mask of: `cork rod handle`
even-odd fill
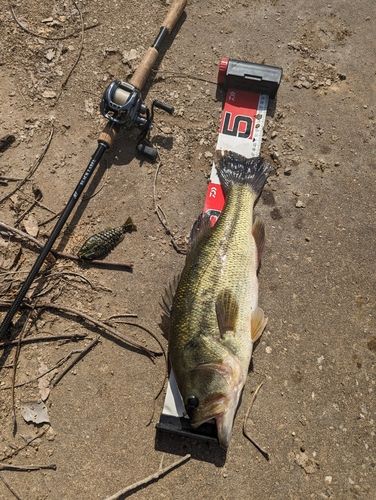
[[[162,24],[162,26],[166,27],[170,33],[171,33],[182,14],[187,4],[187,0],[176,0],[174,1],[173,1],[171,6]]]

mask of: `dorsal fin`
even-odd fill
[[[209,237],[211,233],[210,216],[206,213],[201,213],[196,220],[193,225],[191,231],[189,241],[189,253],[195,250],[200,242]]]
[[[216,302],[216,312],[218,324],[221,336],[222,336],[227,332],[236,330],[236,323],[237,323],[239,307],[235,297],[232,291],[227,288],[219,293]]]
[[[169,336],[170,328],[170,322],[172,305],[175,294],[179,283],[181,274],[176,274],[170,282],[166,287],[160,303],[162,310],[161,320],[159,325],[165,338],[168,340]]]
[[[256,245],[257,249],[257,263],[258,261],[257,269],[260,269],[262,254],[264,249],[265,243],[265,228],[263,223],[257,216],[253,224],[252,230],[252,234],[255,240]]]

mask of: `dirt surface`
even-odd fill
[[[164,398],[158,399],[153,424],[147,426],[164,374],[163,357],[152,361],[106,335],[49,393],[50,379],[68,363],[36,381],[15,390],[18,431],[12,436],[11,378],[15,347],[5,349],[1,358],[0,389],[0,465],[57,464],[57,471],[0,472],[1,476],[22,499],[103,498],[157,471],[165,449],[164,465],[171,463],[180,455],[191,453],[194,458],[158,482],[133,494],[137,498],[376,498],[375,415],[376,326],[375,321],[375,106],[375,0],[343,1],[189,1],[187,15],[150,86],[146,101],[159,97],[177,108],[174,118],[158,112],[152,141],[158,145],[162,162],[157,185],[157,199],[178,242],[183,244],[202,206],[222,104],[215,99],[215,85],[175,74],[180,73],[215,81],[217,60],[223,55],[283,66],[284,76],[274,113],[269,113],[262,152],[277,168],[257,206],[266,226],[267,242],[260,278],[260,303],[269,317],[268,327],[257,347],[227,457],[211,445],[170,438],[155,444],[155,426]],[[2,204],[0,221],[37,235],[42,242],[54,225],[44,221],[62,209],[92,154],[101,125],[98,104],[104,88],[114,77],[128,78],[155,34],[167,8],[165,1],[79,1],[86,27],[82,55],[58,99],[61,88],[80,51],[80,18],[73,1],[14,1],[14,12],[23,26],[48,37],[76,32],[75,36],[58,41],[35,37],[17,26],[5,1],[1,10],[0,137],[13,133],[17,140],[0,156],[0,177],[24,178],[45,146],[53,128],[51,145],[31,180]],[[134,262],[134,273],[81,266],[59,259],[48,275],[38,281],[33,292],[42,301],[73,307],[103,320],[114,314],[137,313],[135,321],[154,331],[166,346],[159,331],[160,297],[167,283],[182,268],[184,256],[177,254],[154,212],[153,187],[156,165],[134,158],[135,137],[124,134],[99,169],[57,247],[73,254],[88,236],[108,226],[121,225],[129,215],[139,227],[114,250],[107,261]],[[44,311],[26,332],[29,336],[83,333],[89,338],[75,342],[58,341],[24,345],[21,349],[16,382],[29,381],[53,366],[73,350],[83,350],[99,332],[78,318]],[[11,299],[35,258],[33,247],[3,234],[0,240],[0,300]],[[261,380],[266,380],[247,423],[254,438],[269,451],[269,464],[243,436],[241,426],[253,392]],[[50,424],[26,424],[21,415],[23,404],[46,398]],[[160,350],[155,341],[140,329],[112,322],[117,331],[154,350]],[[17,186],[15,181],[0,182],[0,199]],[[12,493],[0,479],[0,498],[12,498]],[[32,204],[38,189],[43,193],[42,206]],[[26,447],[27,441],[46,431]],[[21,322],[13,337],[20,336]],[[31,207],[25,219],[18,220]]]

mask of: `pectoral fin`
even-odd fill
[[[217,298],[216,305],[216,312],[218,324],[221,336],[223,336],[227,331],[236,331],[236,325],[238,317],[239,306],[233,293],[228,289],[224,289],[226,290],[221,291]]]
[[[266,326],[268,319],[269,318],[265,318],[264,311],[259,307],[258,307],[252,312],[251,319],[251,323],[250,328],[251,332],[251,339],[253,343],[255,343],[261,335],[263,332]]]

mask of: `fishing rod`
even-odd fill
[[[0,326],[0,338],[7,336],[14,316],[17,312],[28,291],[54,244],[88,182],[103,156],[113,145],[116,137],[120,129],[136,127],[140,130],[139,140],[137,146],[137,151],[153,160],[157,155],[157,150],[146,140],[152,125],[154,108],[158,108],[171,114],[174,112],[174,108],[165,103],[158,100],[154,100],[150,109],[145,105],[141,93],[153,67],[157,60],[162,46],[166,38],[170,35],[185,9],[187,0],[173,0],[173,1],[155,40],[146,52],[142,60],[128,83],[118,80],[113,81],[106,89],[101,100],[100,109],[103,116],[107,119],[107,123],[98,138],[98,145],[86,169],[34,264]]]

